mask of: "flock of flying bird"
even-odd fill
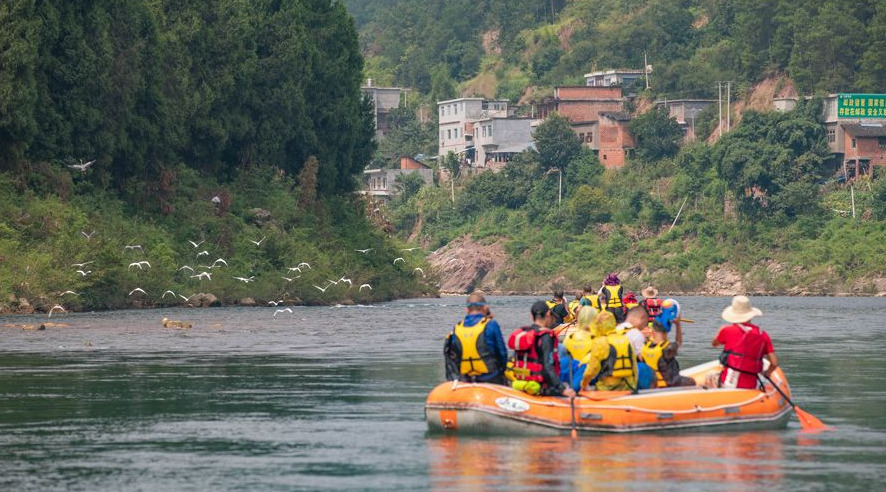
[[[187,277],[201,281],[206,280],[211,281],[213,274],[209,270],[229,265],[223,258],[218,258],[210,265],[199,265],[203,270],[199,272],[189,265],[183,265],[176,272],[188,271],[191,275]],[[325,286],[319,286],[312,283],[313,287],[324,293],[332,286],[346,283],[349,290],[353,285],[353,280],[342,275],[338,280],[328,279]],[[291,282],[299,278],[304,269],[311,270],[310,263],[302,262],[294,267],[287,268],[287,276],[297,271],[299,275],[293,277],[281,276],[284,281]],[[84,278],[94,272],[88,269],[94,261],[72,264],[71,267],[77,268],[76,272]],[[150,262],[145,259],[128,263],[128,270],[152,268]],[[90,168],[97,160],[92,160],[85,163],[81,160],[79,164],[72,164],[67,167],[83,172]],[[196,294],[186,297],[171,290],[166,290],[159,299],[165,299],[167,295],[180,298],[188,303]],[[243,276],[233,276],[232,278],[247,284],[255,280],[255,275],[247,277]],[[141,245],[125,245],[124,252],[144,251]],[[140,287],[136,287],[128,293],[130,297],[138,293],[147,297],[147,292]],[[54,305],[49,312],[49,318],[55,311],[66,312],[62,305]],[[96,230],[91,232],[81,231],[82,235],[89,241],[94,237]],[[259,248],[267,237],[263,236],[260,240],[247,240]],[[274,316],[281,313],[293,313],[290,307],[275,310]],[[372,291],[372,286],[367,283],[359,284],[358,292],[368,289]],[[282,304],[284,300],[268,301],[268,306],[276,307]],[[195,250],[203,244],[205,240],[197,242],[188,240]],[[393,260],[394,266],[402,262],[405,266],[406,261],[403,257],[398,257]],[[373,248],[354,250],[365,255],[373,252]],[[196,253],[196,258],[210,255],[209,251],[203,250]],[[76,292],[69,290],[60,294],[62,297],[66,295],[80,295]],[[418,267],[413,269],[413,274],[420,273],[424,276],[424,270]],[[420,248],[414,247],[400,250],[410,253]],[[220,203],[219,196],[212,197],[212,203]]]
[[[176,272],[189,272],[188,278],[200,281],[206,280],[211,281],[213,274],[210,270],[229,266],[224,258],[218,258],[209,265],[199,265],[199,272],[189,265],[182,265]],[[308,262],[301,262],[295,266],[287,268],[286,274],[291,275],[296,272],[300,275],[280,277],[288,283],[302,277],[302,272],[313,270]],[[349,289],[353,287],[353,280],[343,275],[337,280],[328,279],[324,286],[312,284],[314,288],[324,293],[331,287],[346,283]],[[74,263],[70,267],[77,268],[76,272],[84,278],[94,272],[88,268],[95,261],[88,261],[81,263]],[[146,260],[137,260],[128,264],[128,270],[138,269],[143,270],[151,268],[150,262]],[[193,294],[188,297],[178,294],[171,290],[165,290],[159,299],[164,299],[169,295],[181,298],[184,302],[188,302],[198,294]],[[123,252],[144,252],[143,246],[137,245],[124,245]],[[236,280],[247,284],[255,281],[255,276],[231,276]],[[137,294],[147,296],[148,292],[137,286],[126,295],[130,297]],[[285,307],[275,310],[274,316],[281,313],[292,313],[292,308]],[[363,292],[365,288],[372,291],[372,287],[368,282],[358,285],[358,292]],[[66,312],[63,306],[56,305],[49,311],[49,318],[55,311]],[[80,231],[87,241],[91,240],[97,231],[90,232]],[[258,248],[267,238],[263,236],[260,240],[247,240]],[[269,301],[267,306],[278,307],[286,301],[282,300]],[[188,240],[190,244],[196,251],[206,240],[197,242]],[[202,250],[197,252],[195,256],[199,258],[210,255],[209,251]],[[373,248],[354,250],[365,255],[374,252]],[[61,296],[70,295],[80,295],[76,291],[69,290],[61,293]],[[404,257],[398,257],[393,260],[393,264],[406,263]],[[418,267],[413,269],[413,274],[420,273],[424,276],[424,270]],[[410,253],[420,248],[414,247],[400,250]],[[81,165],[88,167],[93,161]]]

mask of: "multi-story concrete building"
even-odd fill
[[[678,99],[674,100],[665,100],[655,101],[654,105],[660,108],[662,107],[667,108],[669,116],[674,119],[679,123],[684,134],[684,141],[690,141],[695,140],[695,120],[699,113],[709,106],[717,102],[716,100],[700,99]]]
[[[476,167],[482,168],[491,167],[497,167],[494,163],[502,163],[510,152],[499,153],[494,160],[491,154],[500,149],[520,148],[525,149],[533,144],[531,120],[527,118],[508,117],[504,118],[494,118],[490,117],[473,122],[473,141]]]
[[[847,94],[831,94],[823,98],[822,121],[826,131],[828,147],[834,153],[837,163],[837,172],[842,174],[846,179],[851,179],[863,174],[872,174],[874,166],[886,166],[886,94]],[[799,97],[782,97],[774,100],[774,107],[780,111],[788,111],[796,108]]]
[[[508,100],[488,100],[481,98],[461,98],[438,102],[439,139],[438,154],[443,156],[452,151],[471,164],[478,162],[474,149],[474,130],[475,122],[492,118],[507,118],[509,113]]]
[[[400,106],[404,101],[408,89],[396,87],[376,87],[372,78],[366,80],[366,85],[361,87],[361,92],[366,95],[372,100],[375,110],[375,118],[376,138],[379,139],[384,137],[390,129],[390,112]]]

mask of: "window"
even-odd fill
[[[454,131],[454,135],[456,139],[459,138],[459,130],[457,127]]]
[[[586,140],[584,140],[588,143],[592,143],[593,141],[593,133],[591,132],[589,132],[586,137]]]
[[[851,140],[851,148],[854,149],[856,148],[856,140],[857,139],[853,138]]]
[[[585,140],[585,133],[579,133],[579,138],[583,143]]]
[[[488,130],[488,136],[491,137],[493,136],[493,128],[490,124]]]
[[[446,108],[442,106],[440,108],[440,116],[443,116],[445,113],[444,109]]]
[[[447,139],[451,139],[452,138],[451,134],[451,130],[447,130]]]
[[[386,177],[384,178],[382,178],[382,189],[386,189],[387,188],[386,181]]]
[[[454,106],[454,114],[458,114],[458,107],[459,105],[457,104],[455,105]]]
[[[441,130],[440,134],[440,138],[441,140],[445,140],[445,135],[443,130]]]
[[[878,145],[879,149],[886,149],[886,137],[878,137]]]
[[[828,143],[833,143],[836,141],[835,130],[836,129],[828,129],[827,134],[827,139]]]

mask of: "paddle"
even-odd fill
[[[816,417],[803,410],[792,401],[769,376],[763,375],[773,386],[784,399],[791,405],[797,416],[803,430],[812,431],[816,431],[833,430],[833,428],[829,427]]]
[[[576,396],[574,395],[570,397],[571,421],[571,437],[574,439],[578,437],[577,432],[577,428],[575,416],[575,400]],[[570,355],[569,362],[569,387],[572,388],[573,380],[573,360]]]

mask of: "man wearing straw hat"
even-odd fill
[[[758,383],[758,374],[762,373],[767,377],[778,367],[778,361],[769,335],[749,321],[763,314],[758,308],[752,306],[749,297],[740,295],[733,298],[730,306],[725,309],[722,314],[723,319],[733,324],[723,326],[712,342],[713,347],[724,346],[719,360],[724,367],[719,379],[719,386],[727,388],[755,389]],[[769,366],[764,373],[763,366],[763,359],[769,360]]]

